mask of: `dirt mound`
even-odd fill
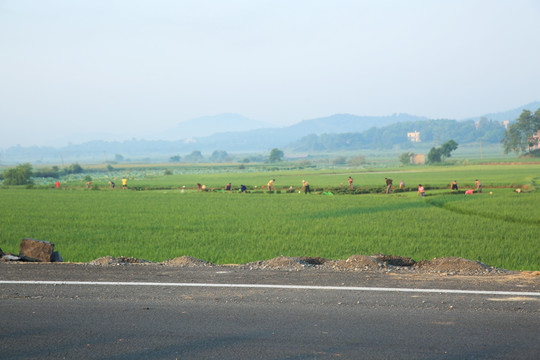
[[[375,254],[370,256],[362,255],[353,255],[346,259],[338,260],[331,260],[318,257],[295,257],[279,256],[270,260],[258,261],[236,266],[248,269],[266,269],[288,271],[299,271],[305,269],[316,269],[336,271],[366,271],[412,273],[438,273],[448,275],[481,275],[507,273],[509,271],[486,265],[477,261],[454,257],[436,258],[432,260],[423,260],[416,262],[408,257],[380,254]],[[208,267],[216,265],[206,261],[188,256],[184,256],[152,264],[175,267]],[[91,261],[88,265],[109,266],[135,264],[149,264],[151,261],[129,257],[118,257],[106,256]]]
[[[200,259],[195,258],[188,256],[181,256],[183,257],[178,257],[176,258],[163,261],[162,264],[167,266],[184,267],[192,267],[209,266],[213,266],[213,264]]]
[[[370,256],[360,255],[353,255],[345,260],[328,261],[325,265],[335,270],[360,271],[375,270],[379,270],[384,267],[384,263],[374,257]]]
[[[499,269],[486,265],[478,261],[475,261],[462,258],[452,257],[448,257],[444,258],[436,258],[432,260],[421,260],[413,266],[414,269],[423,271],[456,274],[483,274],[499,270]]]
[[[329,260],[319,257],[297,257],[299,258],[295,258],[301,263],[303,263],[309,265],[315,266],[322,265],[328,261]]]
[[[300,260],[300,258],[295,258],[284,256],[280,256],[275,258],[263,261],[259,261],[251,263],[246,264],[243,266],[253,269],[270,269],[293,270],[299,270],[304,268],[310,264],[308,262]]]
[[[112,265],[138,264],[148,263],[152,263],[151,262],[143,259],[139,259],[131,257],[126,257],[122,256],[115,258],[109,255],[104,257],[102,257],[94,260],[89,263],[91,265],[105,266]]]
[[[392,255],[379,254],[375,254],[371,256],[384,263],[388,266],[408,267],[412,266],[417,263],[415,261],[409,257],[404,257]]]

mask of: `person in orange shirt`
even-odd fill
[[[476,190],[479,194],[480,193],[482,192],[482,183],[477,179],[476,178],[475,183]]]

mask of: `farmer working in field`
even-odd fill
[[[311,192],[309,183],[307,181],[303,180],[302,181],[302,187],[305,193],[306,194]]]
[[[385,177],[386,186],[387,184],[386,194],[390,194],[390,193],[392,189],[392,179],[386,178]]]
[[[477,179],[476,178],[475,183],[476,190],[479,194],[480,193],[482,192],[482,183]]]
[[[353,178],[349,176],[348,181],[349,186],[350,190],[353,190]]]
[[[128,178],[124,177],[122,179],[122,189],[127,189],[127,179]]]
[[[267,185],[268,189],[268,191],[270,191],[274,190],[274,185],[273,187],[275,180],[276,179],[271,179],[268,183]]]

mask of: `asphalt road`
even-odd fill
[[[106,267],[69,264],[20,264],[0,263],[0,359],[50,358],[121,359],[408,359],[539,359],[540,353],[540,275],[520,275],[476,277],[343,272],[246,270],[234,267],[176,268],[154,265],[135,265]],[[57,281],[57,283],[21,283],[21,281]],[[444,290],[458,290],[463,292],[449,293]],[[487,293],[473,293],[479,289]]]

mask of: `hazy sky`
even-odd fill
[[[536,0],[424,0],[319,1],[315,0],[247,0],[153,1],[119,0],[0,0],[0,149],[15,145],[51,144],[73,133],[115,133],[119,140],[162,131],[180,122],[201,116],[235,112],[256,120],[282,125],[338,113],[362,115],[386,115],[401,113],[455,119],[508,110],[540,99],[540,1]]]

